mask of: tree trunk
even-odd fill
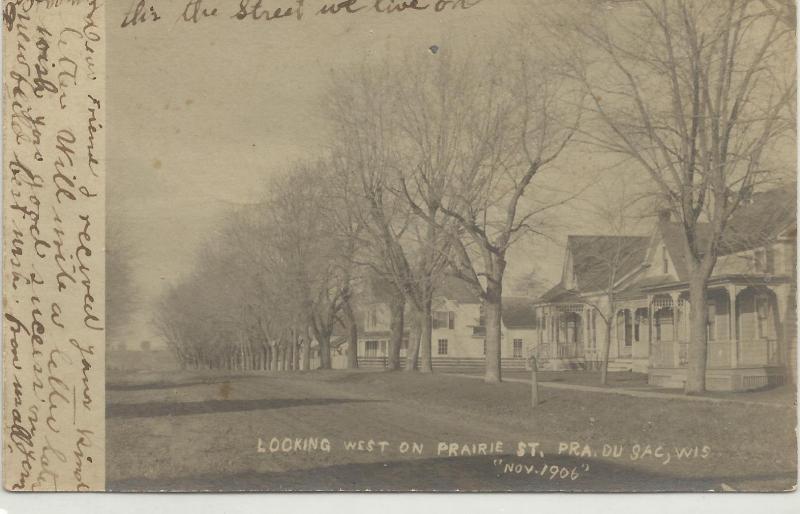
[[[288,345],[287,358],[287,369],[291,371],[295,370],[294,366],[296,347],[294,334],[293,333]]]
[[[432,324],[431,301],[428,299],[425,303],[425,309],[420,315],[420,319],[419,323],[420,329],[420,347],[419,351],[420,357],[419,371],[423,373],[432,373]]]
[[[612,332],[612,325],[615,319],[613,315],[613,309],[612,314],[606,318],[605,337],[605,343],[603,351],[600,374],[600,381],[602,385],[607,385],[608,381],[608,368],[610,356],[610,351]]]
[[[490,258],[492,271],[487,278],[484,302],[485,328],[486,332],[485,337],[486,350],[485,361],[485,371],[484,382],[492,384],[502,382],[501,363],[502,321],[502,293],[504,272],[506,264],[503,255]]]
[[[391,371],[396,371],[400,369],[400,353],[403,339],[404,323],[405,299],[400,291],[395,291],[390,302],[390,329],[391,333],[390,337],[389,350],[387,369]]]
[[[420,314],[416,311],[412,317],[416,321],[412,323],[409,344],[406,354],[406,364],[405,371],[410,372],[417,371],[417,361],[419,356],[419,352],[421,339],[421,332],[419,322]]]
[[[485,374],[484,381],[487,383],[498,383],[502,381],[501,370],[501,331],[502,301],[499,295],[491,294],[487,293],[487,297],[484,302],[485,326],[486,336]]]
[[[705,381],[706,377],[707,353],[707,321],[708,313],[706,304],[707,278],[700,276],[691,276],[689,285],[690,319],[690,339],[688,353],[688,363],[685,387],[685,394],[695,394],[704,392],[706,387]],[[674,305],[673,309],[677,310],[678,306]]]
[[[310,370],[310,356],[311,338],[307,335],[303,342],[303,350],[302,354],[303,370],[306,371]]]
[[[318,338],[319,351],[320,357],[320,363],[319,368],[329,370],[327,369],[332,369],[331,355],[330,342],[330,335],[326,334],[320,334]]]
[[[347,320],[347,325],[349,337],[347,352],[347,369],[358,369],[358,328],[355,315],[350,301],[348,300],[344,305],[344,313]]]

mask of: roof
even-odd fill
[[[532,298],[520,297],[504,297],[502,300],[502,320],[506,327],[510,329],[519,328],[532,328],[536,326],[536,319],[534,307],[536,301]]]
[[[455,277],[445,277],[435,288],[435,295],[464,304],[476,304],[481,303],[481,300],[469,284],[465,281]]]
[[[657,276],[643,277],[635,281],[617,294],[617,298],[634,298],[640,296],[649,288],[666,284],[674,283],[673,277],[666,275],[659,275]]]
[[[585,292],[605,290],[608,286],[609,279],[612,272],[616,275],[617,280],[628,274],[643,264],[650,239],[646,237],[632,236],[574,236],[568,236],[567,247],[572,258],[573,270],[575,274],[577,290]]]
[[[796,185],[754,194],[750,202],[739,207],[728,222],[719,247],[719,255],[725,255],[763,246],[774,239],[796,220]],[[688,268],[682,244],[683,226],[680,222],[660,221],[658,228],[680,280],[685,281],[688,276]],[[704,246],[710,236],[710,225],[706,223],[699,223],[696,228],[697,239],[700,247]]]
[[[584,301],[576,291],[568,290],[558,283],[534,302],[538,304],[549,303],[581,303]]]
[[[787,187],[754,194],[752,200],[747,204],[740,207],[734,214],[728,223],[723,236],[722,253],[732,253],[765,245],[776,238],[790,225],[796,221],[796,184]]]
[[[685,280],[688,276],[688,267],[685,253],[682,246],[683,228],[682,223],[661,220],[658,224],[658,230],[661,235],[663,244],[668,250],[672,263],[680,280]],[[710,226],[706,223],[699,223],[696,227],[696,235],[698,243],[701,247],[705,244],[708,239],[710,231]]]

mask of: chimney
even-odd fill
[[[667,208],[663,208],[658,211],[658,216],[659,222],[665,223],[670,222],[671,218],[671,210]]]

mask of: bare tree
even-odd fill
[[[541,65],[521,56],[514,67],[488,59],[479,65],[471,60],[456,61],[442,52],[434,61],[417,67],[417,75],[409,75],[399,96],[402,104],[401,118],[412,156],[409,160],[413,167],[405,172],[401,180],[402,191],[413,210],[433,230],[448,235],[451,246],[445,254],[453,274],[470,284],[484,304],[486,331],[486,383],[501,381],[501,327],[503,283],[509,250],[523,235],[534,233],[537,217],[554,205],[553,198],[522,201],[532,182],[558,158],[574,134],[574,125],[565,124],[559,99],[568,94],[558,84],[559,76]]]
[[[765,3],[756,0],[696,1],[672,0],[641,0],[633,2],[608,2],[588,13],[577,4],[573,11],[588,14],[575,22],[563,18],[557,27],[568,28],[581,39],[575,41],[564,31],[558,36],[572,45],[562,59],[572,65],[572,77],[581,83],[590,97],[596,130],[586,132],[593,143],[610,152],[631,158],[650,178],[654,191],[680,226],[681,243],[688,267],[691,327],[686,393],[697,393],[704,390],[707,351],[705,302],[708,280],[714,268],[726,224],[752,192],[771,180],[774,170],[768,166],[768,151],[794,123],[784,115],[793,111],[796,83],[794,68],[794,26]],[[574,52],[578,41],[583,44],[582,53]]]
[[[399,69],[365,65],[355,72],[334,76],[328,101],[328,114],[336,135],[334,147],[338,181],[350,183],[358,197],[347,203],[364,228],[363,246],[369,250],[361,263],[365,265],[393,290],[388,299],[391,316],[391,337],[389,369],[399,368],[399,353],[403,338],[405,306],[407,302],[413,307],[421,327],[422,344],[411,343],[407,357],[407,370],[416,370],[417,352],[421,348],[420,372],[431,372],[431,309],[434,281],[446,263],[441,256],[450,242],[439,235],[437,227],[425,223],[423,234],[419,230],[419,221],[413,220],[405,202],[395,194],[398,190],[397,171],[406,155],[398,144],[401,128],[397,122],[398,103],[385,98],[398,79]]]

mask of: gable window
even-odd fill
[[[448,340],[446,339],[440,339],[439,338],[437,347],[438,345],[437,351],[438,349],[438,355],[445,355],[445,357],[448,353]]]
[[[521,339],[514,339],[513,342],[513,354],[512,354],[514,358],[522,358],[523,356],[523,340]]]
[[[662,270],[663,274],[668,274],[669,272],[669,261],[666,246],[662,246],[661,252],[662,256]]]
[[[454,329],[455,312],[450,311],[436,311],[432,313],[433,319],[433,329]]]

